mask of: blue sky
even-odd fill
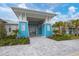
[[[17,19],[16,15],[14,13],[11,9],[10,7],[17,7],[29,9],[37,10],[47,12],[59,14],[52,19],[52,23],[56,21],[65,21],[73,19],[79,18],[79,3],[51,3],[53,4],[47,3],[37,3],[33,4],[35,3],[29,3],[31,4],[27,3],[26,4],[24,3],[0,3],[0,18],[7,19],[8,20],[12,20],[16,21]]]

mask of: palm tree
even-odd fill
[[[6,33],[5,26],[5,22],[1,21],[0,21],[0,39],[2,39],[6,37]]]
[[[62,29],[60,29],[65,27],[65,22],[59,21],[61,22],[56,22],[53,26],[53,27],[57,27],[58,29],[58,33],[61,34],[62,34]]]
[[[75,26],[76,32],[75,34],[79,34],[79,27],[78,29],[79,25],[79,19],[75,20],[72,20],[71,22],[73,26],[74,28]]]

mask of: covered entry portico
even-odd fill
[[[45,20],[44,19],[36,18],[29,17],[27,18],[28,22],[29,33],[30,37],[37,36],[42,36],[42,26]]]
[[[47,37],[52,35],[52,24],[51,26],[50,21],[56,14],[49,13],[38,11],[30,10],[21,8],[13,7],[12,8],[14,12],[18,18],[19,22],[18,27],[19,31],[18,35],[21,37],[25,37],[38,36],[42,36]]]

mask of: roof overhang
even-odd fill
[[[5,24],[6,22],[6,21],[2,19],[0,19],[0,21],[4,22]]]
[[[16,15],[17,17],[18,15],[18,14],[22,13],[26,13],[26,16],[29,17],[40,18],[45,19],[47,17],[51,18],[57,15],[55,13],[51,13],[39,11],[27,9],[15,7],[11,7],[14,12]]]
[[[1,21],[7,24],[19,24],[15,21],[9,20],[5,20],[1,18],[0,17],[0,21]]]

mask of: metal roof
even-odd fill
[[[0,19],[0,21],[2,21],[6,23],[7,24],[18,24],[18,22],[10,20],[8,20]]]
[[[21,8],[15,7],[11,7],[14,12],[16,15],[17,17],[17,13],[19,13],[23,12],[27,14],[28,17],[30,15],[33,16],[35,15],[37,18],[39,16],[44,18],[47,17],[51,17],[51,18],[57,15],[55,13],[51,13],[40,11],[33,10]],[[29,14],[29,15],[28,15],[28,14]]]

